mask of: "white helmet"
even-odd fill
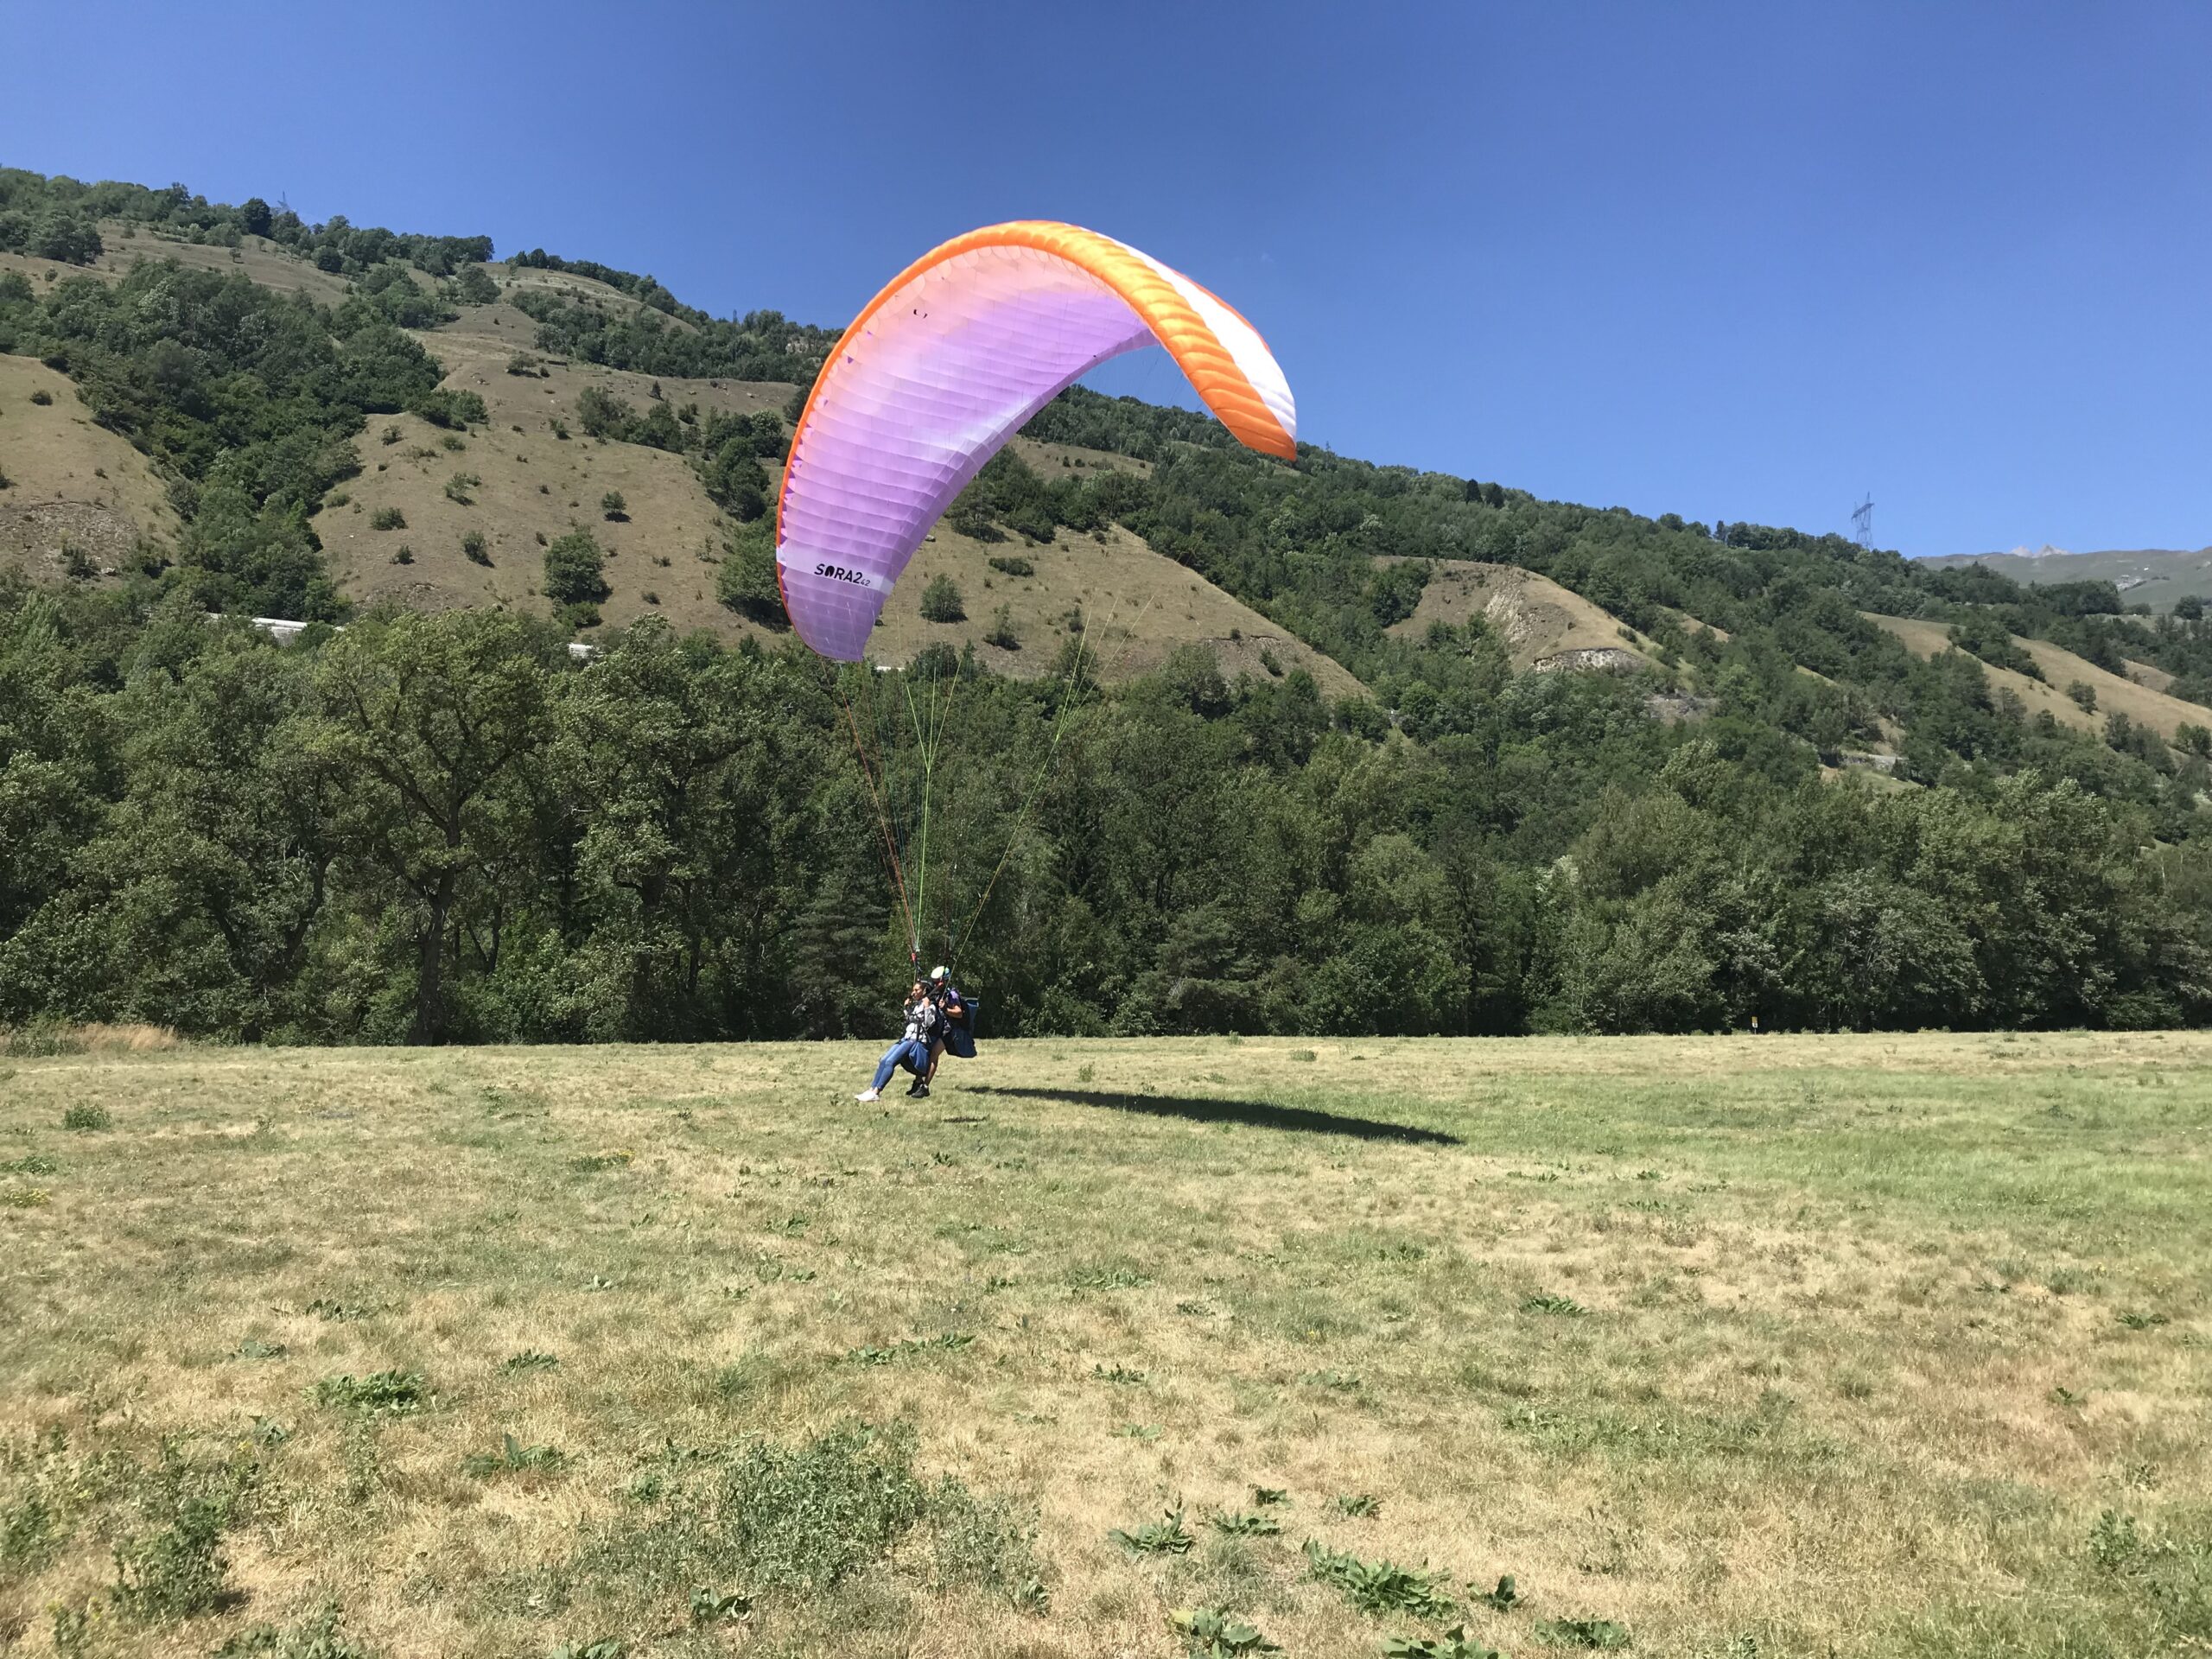
[[[932,969],[929,976],[931,982],[942,982],[947,979],[947,969],[943,966],[938,966]]]

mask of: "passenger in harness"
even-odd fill
[[[902,1038],[882,1055],[871,1085],[855,1096],[857,1101],[867,1104],[879,1100],[880,1090],[901,1066],[913,1074],[917,1081],[909,1094],[927,1095],[926,1073],[931,1064],[931,1044],[939,1022],[938,1008],[924,983],[916,981],[911,987],[903,1010],[905,1024]]]
[[[925,988],[939,1016],[931,1039],[926,1070],[908,1092],[926,1097],[942,1055],[949,1050],[956,1058],[975,1058],[975,1023],[978,1005],[975,1000],[962,994],[950,982],[946,967],[933,968]]]

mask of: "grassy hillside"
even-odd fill
[[[0,272],[15,271],[45,287],[67,276],[88,274],[109,281],[118,280],[141,262],[174,260],[188,268],[225,275],[238,274],[283,295],[302,295],[321,305],[334,306],[343,302],[351,287],[345,276],[322,271],[295,252],[263,237],[241,237],[235,246],[202,243],[122,219],[105,219],[96,221],[103,245],[100,253],[80,264],[0,251]]]
[[[9,481],[0,492],[0,567],[12,567],[45,582],[118,577],[143,541],[173,546],[180,529],[175,513],[145,459],[125,441],[91,422],[67,378],[30,358],[0,355],[0,472]]]
[[[587,386],[625,401],[739,414],[780,409],[797,388],[785,382],[637,374],[535,350],[539,324],[508,301],[538,299],[683,334],[694,325],[577,270],[511,263],[495,269],[496,299],[472,304],[445,295],[451,320],[415,331],[447,372],[442,385],[484,397],[488,425],[461,438],[404,414],[364,430],[362,474],[309,520],[343,596],[430,609],[485,604],[545,615],[556,608],[538,594],[543,543],[580,524],[592,529],[609,557],[604,626],[616,629],[651,613],[734,639],[765,632],[721,602],[716,579],[731,524],[677,456],[631,443],[579,441],[575,409]],[[1332,696],[1357,692],[1360,683],[1325,653],[1116,525],[1081,559],[1034,558],[1035,575],[1012,578],[988,567],[995,551],[941,524],[912,566],[913,595],[931,575],[951,575],[971,601],[968,624],[927,625],[896,600],[876,640],[881,661],[902,664],[931,640],[973,647],[993,669],[1019,676],[1046,671],[1076,609],[1105,624],[1095,660],[1109,679],[1148,671],[1186,644],[1207,648],[1229,674],[1308,671]],[[1436,588],[1394,633],[1411,639],[1434,620],[1482,616],[1499,629],[1515,666],[1635,668],[1651,661],[1649,640],[1624,641],[1619,620],[1537,575],[1466,561],[1440,562]],[[67,272],[117,280],[143,261],[164,259],[334,307],[353,289],[352,280],[263,235],[214,245],[123,218],[96,219],[102,251],[81,264],[0,251],[0,267],[49,284]],[[1014,451],[1040,472],[1075,467],[1148,473],[1148,461],[1096,448],[1019,439]],[[32,487],[79,518],[92,505],[68,471],[28,446],[16,461]],[[154,516],[144,533],[159,543],[175,536],[173,514]],[[610,489],[625,498],[626,518],[609,523],[598,505]],[[989,643],[1001,608],[1018,651]],[[58,568],[51,546],[25,567],[50,576]],[[1469,583],[1492,586],[1482,606],[1465,603]],[[429,296],[440,286],[417,270],[409,280]],[[484,538],[478,556],[462,551],[471,531]],[[520,355],[531,361],[528,376],[507,372]],[[372,529],[395,512],[405,528]],[[482,481],[447,491],[461,474]]]
[[[2209,712],[2202,705],[2182,701],[2150,684],[2105,670],[2045,640],[2023,639],[2015,642],[2040,668],[2042,677],[1987,664],[1982,669],[1993,686],[2017,696],[2031,715],[2048,712],[2058,723],[2087,732],[2102,731],[2109,716],[2116,712],[2171,741],[2183,726],[2204,726]],[[1871,617],[1872,620],[1902,639],[1916,656],[1929,659],[1953,648],[1944,627],[1937,624],[1887,617]],[[2093,695],[2086,703],[2069,694],[2071,687],[2085,685]],[[2148,676],[2158,671],[2138,670]]]
[[[1157,670],[1178,648],[1203,646],[1227,676],[1246,671],[1266,678],[1303,669],[1331,698],[1361,693],[1360,684],[1340,665],[1186,569],[1160,556],[1125,528],[1116,524],[1081,540],[1063,535],[1049,546],[978,543],[942,524],[916,555],[885,613],[872,648],[884,663],[905,663],[930,643],[972,645],[992,671],[1026,677],[1050,671],[1065,644],[1075,638],[1071,613],[1079,609],[1100,677],[1112,683]],[[967,620],[941,625],[923,619],[917,603],[924,585],[940,575],[954,580],[963,596]],[[1019,645],[1011,651],[989,642],[1002,611]],[[1027,563],[1033,575],[1010,574],[993,566],[991,560]]]
[[[683,457],[640,444],[597,441],[582,434],[575,405],[588,386],[639,406],[652,404],[652,378],[550,359],[529,351],[534,324],[513,308],[498,303],[464,308],[454,323],[417,334],[447,371],[441,386],[481,397],[488,419],[464,436],[405,415],[372,423],[360,444],[364,470],[341,491],[348,499],[311,519],[345,594],[365,602],[386,598],[421,609],[490,603],[550,616],[554,607],[540,597],[545,544],[575,526],[588,527],[607,553],[610,595],[601,608],[613,628],[658,612],[680,629],[705,628],[733,637],[757,631],[718,601],[715,580],[729,526]],[[724,414],[780,409],[792,388],[769,384],[670,381],[664,399]],[[486,565],[463,553],[463,538],[473,531],[484,537]],[[623,518],[610,521],[601,501],[609,491],[624,497]],[[397,511],[405,527],[378,531],[378,514]],[[507,372],[518,353],[531,358],[531,373]],[[393,563],[402,545],[410,550],[410,563]]]
[[[14,1058],[0,1116],[0,1288],[15,1338],[0,1346],[0,1639],[22,1655],[378,1654],[727,1653],[1172,1658],[1176,1610],[1221,1609],[1295,1656],[1365,1658],[1460,1624],[1481,1649],[1831,1659],[1968,1653],[2059,1659],[2189,1652],[2212,1637],[2202,1352],[2212,1335],[2212,1192],[2199,1147],[2212,1112],[2212,1042],[2072,1036],[1477,1042],[989,1041],[927,1102],[851,1103],[874,1045],[295,1054],[200,1050]]]
[[[575,409],[587,386],[638,407],[659,401],[713,415],[781,410],[797,388],[785,382],[650,377],[533,351],[537,324],[504,297],[532,293],[621,315],[646,309],[620,289],[570,271],[506,266],[496,276],[499,302],[455,305],[454,320],[415,332],[446,371],[442,386],[483,397],[488,421],[464,435],[404,413],[370,423],[359,443],[363,469],[308,519],[344,597],[429,610],[481,604],[549,616],[556,607],[540,595],[545,543],[581,524],[592,530],[608,557],[603,626],[616,630],[650,614],[728,639],[774,637],[721,601],[716,580],[732,526],[683,457],[643,445],[583,437]],[[1359,683],[1328,658],[1117,526],[1085,549],[1034,550],[1035,575],[1011,578],[988,565],[1007,549],[985,546],[943,525],[918,556],[875,643],[879,660],[900,664],[932,640],[973,646],[995,671],[1025,677],[1049,671],[1076,610],[1103,625],[1092,660],[1109,680],[1151,671],[1180,645],[1204,645],[1230,674],[1307,671],[1332,696],[1357,692]],[[0,357],[0,409],[41,386],[62,402],[0,441],[16,493],[0,503],[0,556],[45,580],[65,575],[63,542],[88,551],[103,572],[119,572],[140,537],[173,548],[179,526],[143,457],[87,421],[65,378],[26,359]],[[141,260],[162,258],[334,305],[350,285],[264,238],[213,248],[106,219],[102,253],[84,267],[2,253],[0,265],[43,283],[67,270],[118,280]],[[959,581],[971,604],[967,624],[929,625],[913,608],[923,585],[939,573]],[[1020,442],[1017,450],[1036,466],[1145,471],[1146,463],[1071,446]],[[1020,649],[988,643],[1001,606]],[[610,491],[624,498],[622,517],[610,521],[601,502]],[[73,448],[57,436],[66,424],[80,435]],[[477,555],[463,550],[471,531],[483,539]],[[531,372],[508,372],[520,356]]]

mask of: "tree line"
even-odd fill
[[[218,1038],[318,1042],[733,1039],[881,1033],[912,966],[874,800],[899,836],[917,804],[917,758],[894,736],[909,693],[950,697],[920,935],[984,1000],[988,1033],[1446,1033],[1806,1027],[2165,1025],[2212,1013],[2212,869],[2199,845],[2157,842],[2139,810],[2033,770],[1908,791],[1765,776],[1728,758],[1708,734],[1649,719],[1638,687],[1607,676],[1512,675],[1469,727],[1424,741],[1327,704],[1302,673],[1224,679],[1202,648],[1112,690],[1065,673],[1018,683],[937,650],[904,675],[832,670],[798,648],[732,647],[644,622],[578,665],[554,626],[497,613],[370,615],[285,649],[177,595],[144,610],[114,591],[45,592],[11,579],[0,590],[0,1022],[143,1019]]]

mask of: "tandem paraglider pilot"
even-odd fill
[[[907,1090],[910,1096],[927,1098],[938,1063],[946,1051],[961,1058],[974,1058],[976,1001],[951,985],[946,968],[938,967],[926,980],[912,984],[902,1009],[903,1035],[882,1055],[871,1085],[855,1097],[861,1103],[874,1103],[898,1070],[908,1071],[913,1079]]]
[[[949,1052],[958,1058],[975,1058],[975,1001],[953,986],[945,966],[933,968],[925,988],[938,1016],[931,1033],[928,1063],[918,1086],[909,1091],[926,1096],[944,1053]]]

